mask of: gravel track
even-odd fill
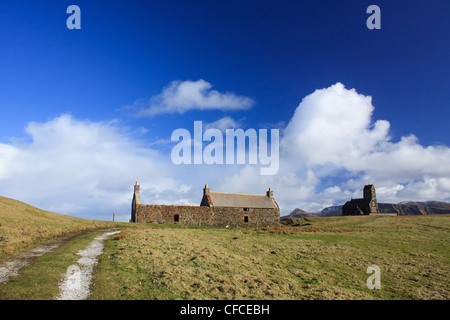
[[[0,284],[6,283],[13,277],[17,276],[20,270],[32,263],[36,258],[48,253],[54,250],[60,246],[76,238],[89,232],[95,232],[90,230],[71,234],[64,236],[55,238],[29,251],[7,259],[0,263]]]
[[[64,279],[60,285],[60,293],[56,300],[84,300],[90,295],[90,286],[94,268],[98,260],[97,256],[103,253],[104,244],[103,242],[111,236],[121,231],[114,231],[112,232],[107,232],[95,238],[87,248],[78,252],[81,257],[78,261],[78,265],[72,265],[68,267],[67,272]]]

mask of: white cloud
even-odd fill
[[[17,144],[0,144],[0,194],[30,203],[41,208],[65,214],[69,214],[96,219],[111,218],[114,210],[118,216],[129,214],[132,194],[132,186],[137,179],[146,183],[150,182],[154,192],[150,194],[150,187],[145,194],[146,200],[152,202],[166,192],[183,193],[187,187],[172,174],[170,164],[156,151],[142,147],[139,138],[113,122],[94,122],[77,120],[68,115],[63,115],[44,123],[29,123],[25,130],[32,142]],[[165,200],[174,200],[179,198],[173,195]]]
[[[213,129],[217,129],[221,131],[225,131],[227,129],[233,129],[240,128],[242,127],[242,123],[241,121],[237,121],[232,118],[228,116],[226,116],[216,121],[209,123],[204,123],[203,125],[203,129],[205,130],[213,128]]]
[[[282,142],[289,155],[302,160],[309,166],[328,165],[345,168],[351,170],[359,168],[353,167],[355,160],[375,150],[390,139],[387,135],[389,127],[388,121],[378,120],[372,127],[371,116],[374,108],[371,103],[371,97],[360,95],[353,89],[348,91],[340,82],[328,88],[318,90],[303,99],[285,130]]]
[[[254,101],[250,98],[232,93],[222,93],[215,90],[211,90],[212,86],[210,83],[202,79],[195,81],[173,81],[157,95],[152,97],[147,103],[135,102],[133,108],[140,108],[137,116],[154,116],[160,114],[173,114],[175,113],[182,114],[190,110],[219,110],[226,111],[245,110],[249,109],[254,105]]]
[[[318,90],[303,99],[284,131],[280,143],[280,171],[276,176],[266,177],[262,180],[256,175],[250,175],[246,168],[228,177],[228,186],[238,185],[238,181],[249,187],[261,185],[261,181],[273,188],[277,200],[285,210],[283,214],[288,213],[296,207],[306,210],[317,211],[326,206],[344,202],[352,197],[361,197],[363,185],[370,183],[375,184],[379,201],[394,202],[409,200],[439,200],[450,201],[450,149],[446,146],[421,146],[414,135],[404,136],[397,142],[392,142],[389,133],[390,123],[385,120],[372,121],[373,108],[371,97],[358,94],[355,89],[346,89],[343,84],[338,83],[327,88]],[[335,183],[330,185],[330,179],[334,179]]]

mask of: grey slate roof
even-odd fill
[[[231,207],[254,208],[270,208],[270,209],[278,207],[275,201],[265,195],[253,195],[232,193],[216,192],[210,191],[209,196],[213,206],[218,207]]]

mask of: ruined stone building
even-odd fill
[[[378,206],[376,198],[375,187],[372,185],[365,185],[363,191],[363,198],[357,199],[353,199],[345,203],[342,208],[342,215],[361,215],[378,214],[379,212]]]
[[[136,182],[132,201],[131,222],[152,223],[152,222],[163,223],[177,223],[186,225],[207,226],[265,226],[278,224],[280,220],[280,210],[278,205],[273,196],[273,191],[269,188],[265,195],[255,195],[218,192],[210,191],[207,184],[203,190],[203,195],[200,206],[168,205],[161,205],[141,204],[140,199],[140,185]]]

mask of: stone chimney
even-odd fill
[[[134,186],[134,190],[132,204],[131,217],[130,221],[132,222],[136,222],[137,220],[137,206],[141,204],[140,199],[140,187],[137,181],[136,180],[136,184]]]
[[[140,190],[140,184],[139,186],[138,181],[136,181],[136,183],[134,187],[134,191],[137,192],[141,191]]]
[[[204,195],[209,195],[210,194],[210,190],[208,184],[206,184],[204,190],[203,188],[204,192]]]
[[[140,201],[140,184],[139,186],[138,181],[136,181],[136,184],[134,186],[134,191],[133,202],[135,202],[135,204],[141,204]]]

